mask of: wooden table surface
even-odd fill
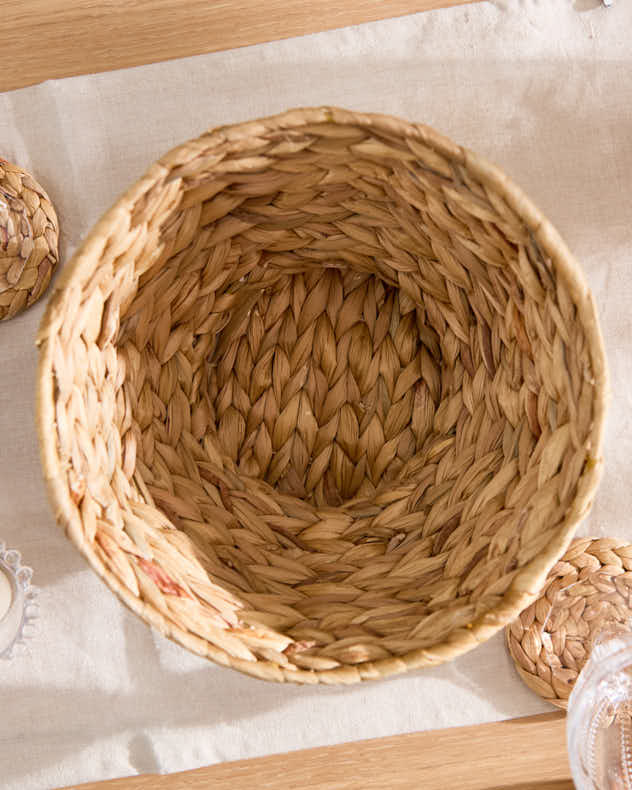
[[[221,764],[206,768],[166,776],[150,775],[76,786],[77,790],[248,790],[410,790],[573,790],[565,748],[564,714],[556,712],[547,714],[470,727],[454,728],[292,752],[288,754]]]
[[[109,70],[258,43],[467,2],[472,0],[185,0],[0,0],[0,92],[22,87],[48,79]],[[80,786],[82,790],[254,790],[311,788],[321,790],[405,790],[457,788],[467,790],[573,790],[565,747],[564,714],[553,713],[496,723],[383,738],[230,763],[166,776],[147,775]]]
[[[0,92],[29,85],[48,79],[109,70],[269,41],[447,6],[462,4],[474,0],[0,0]]]

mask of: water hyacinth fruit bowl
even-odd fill
[[[44,472],[57,519],[97,573],[139,617],[191,650],[216,662],[268,680],[334,684],[377,678],[454,658],[488,638],[533,601],[591,503],[599,477],[606,383],[605,359],[593,301],[578,266],[548,221],[500,170],[425,126],[390,117],[328,108],[295,109],[278,116],[213,130],[165,154],[102,218],[59,278],[39,331],[38,421]]]

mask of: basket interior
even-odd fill
[[[354,498],[371,499],[393,481],[411,474],[404,466],[423,449],[425,439],[433,432],[434,413],[440,402],[442,357],[437,335],[422,311],[381,278],[343,266],[278,276],[264,291],[254,291],[255,300],[247,299],[246,317],[230,323],[220,334],[204,374],[209,386],[199,394],[200,401],[210,398],[211,424],[220,452],[234,462],[241,473],[264,479],[278,490],[320,506],[339,506]]]
[[[72,279],[66,288],[67,312],[63,331],[73,353],[55,360],[58,398],[74,415],[59,422],[59,456],[68,463],[68,485],[93,555],[126,589],[180,629],[233,660],[320,671],[400,656],[441,644],[499,606],[517,572],[543,551],[563,524],[585,467],[595,399],[588,343],[568,289],[520,217],[493,188],[479,184],[460,156],[388,126],[328,122],[214,134],[167,157],[147,178],[99,253],[89,282]]]

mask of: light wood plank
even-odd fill
[[[80,785],[81,790],[265,790],[296,790],[306,788],[313,790],[444,790],[451,788],[471,790],[573,790],[566,750],[564,713],[557,712],[496,723],[449,729],[363,741],[217,765],[197,770],[163,776],[151,775]]]
[[[49,79],[109,70],[258,43],[473,1],[463,0],[106,0],[2,0],[0,20],[0,92]]]

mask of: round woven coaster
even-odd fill
[[[0,158],[0,321],[11,318],[34,303],[46,289],[58,260],[58,223],[55,211],[45,191],[26,171]]]
[[[550,574],[541,596],[505,629],[507,645],[519,673],[526,684],[539,695],[557,707],[566,708],[569,696],[578,674],[586,661],[597,637],[605,632],[624,628],[629,629],[632,610],[632,546],[621,540],[609,538],[597,539],[586,538],[574,541],[562,560],[555,565]]]

